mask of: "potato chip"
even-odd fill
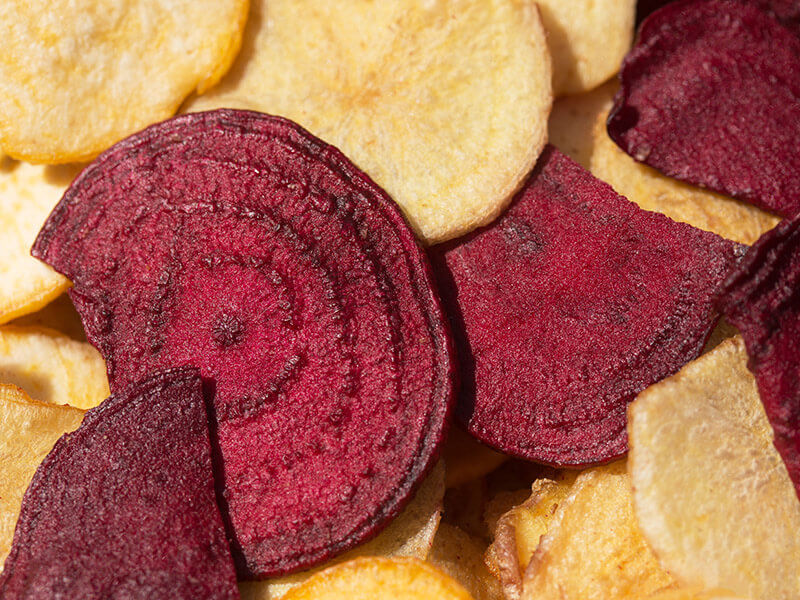
[[[638,600],[745,600],[740,597],[735,597],[726,590],[706,590],[695,587],[688,587],[684,588],[680,588],[665,590]]]
[[[173,115],[189,93],[196,89],[200,94],[222,78],[239,50],[248,8],[248,0],[202,1],[125,0],[118,2],[55,0],[41,4],[15,0],[0,4],[0,22],[4,24],[3,51],[0,55],[0,140],[8,156],[35,162],[59,163],[88,160],[113,143],[147,125]]]
[[[669,378],[644,391],[629,408],[630,467],[637,518],[643,532],[661,562],[682,584],[724,588],[755,600],[800,598],[800,504],[785,466],[772,443],[773,434],[758,395],[755,379],[748,369],[744,342],[738,337],[725,342]]]
[[[333,564],[364,556],[407,557],[426,559],[430,551],[440,522],[442,507],[442,501],[445,489],[445,466],[440,462],[427,477],[411,502],[396,519],[374,539],[317,568],[283,577],[263,581],[241,582],[239,586],[242,600],[274,600],[282,597],[290,590]]]
[[[89,344],[71,339],[53,330],[32,327],[0,326],[0,381],[16,385],[37,400],[54,404],[67,404],[84,410],[97,406],[110,394],[105,363],[96,349]]]
[[[578,476],[567,498],[560,506],[552,523],[543,537],[525,572],[522,596],[522,600],[609,600],[645,597],[675,584],[673,578],[662,569],[641,534],[634,517],[630,484],[624,460],[605,466],[585,471]]]
[[[636,0],[538,0],[553,62],[553,87],[554,95],[574,94],[593,89],[616,74],[633,41]]]
[[[10,549],[15,527],[24,493],[38,466],[61,435],[74,430],[80,425],[84,412],[76,408],[47,404],[30,399],[23,391],[15,386],[0,384],[0,569]]]
[[[43,327],[55,330],[73,339],[80,341],[87,341],[82,322],[68,294],[62,294],[54,300],[35,312],[24,315],[8,323],[11,325],[25,327]]]
[[[377,2],[355,0],[321,3],[314,0],[253,0],[242,52],[228,75],[215,90],[188,105],[192,111],[221,107],[247,108],[288,117],[342,151],[394,197],[419,236],[430,244],[455,237],[492,220],[507,204],[533,165],[546,140],[546,121],[551,105],[550,61],[538,11],[531,0],[384,0]]]
[[[453,488],[448,488],[445,493],[443,518],[445,522],[458,527],[470,535],[488,540],[489,532],[483,517],[483,511],[489,499],[488,488],[485,480],[481,478]]]
[[[459,583],[435,567],[418,559],[412,558],[399,558],[363,557],[330,568],[317,574],[302,585],[293,589],[285,596],[286,600],[396,600],[472,600],[471,596]]]
[[[475,600],[488,600],[503,599],[502,591],[498,581],[489,571],[483,561],[483,556],[486,549],[486,543],[458,528],[447,523],[442,523],[436,535],[431,554],[428,560],[437,567],[452,577],[467,589]]]
[[[79,167],[74,165],[55,167],[36,166],[3,158],[0,162],[0,246],[3,250],[0,260],[0,323],[39,309],[65,291],[69,284],[68,280],[48,266],[30,256],[30,249],[42,225],[70,182],[78,172]]]
[[[457,487],[474,480],[482,477],[495,469],[510,457],[493,450],[479,442],[474,438],[457,427],[453,427],[449,430],[448,437],[442,453],[447,467],[446,472],[446,487],[451,488]]]

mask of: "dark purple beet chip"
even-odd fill
[[[152,368],[192,365],[214,384],[215,433],[221,454],[222,503],[239,575],[259,578],[291,572],[316,564],[373,536],[403,508],[437,457],[452,402],[455,372],[450,339],[424,254],[392,199],[338,151],[287,120],[245,111],[222,110],[182,116],[147,129],[109,149],[78,177],[43,227],[32,252],[74,281],[72,295],[92,341],[108,361],[112,389],[123,390]]]
[[[739,329],[744,339],[749,358],[749,368],[754,374],[765,411],[775,432],[774,444],[785,463],[800,497],[800,216],[790,221],[783,221],[777,227],[763,235],[752,247],[725,283],[720,293],[718,305],[729,321]]]
[[[669,4],[646,19],[640,29],[637,43],[624,61],[620,75],[621,85],[608,121],[608,134],[627,154],[669,176],[738,198],[787,217],[800,212],[800,155],[795,148],[800,137],[800,32],[797,26],[799,6],[776,0],[755,3],[738,0],[689,0]]]
[[[475,437],[494,447],[518,457],[558,466],[578,466],[604,462],[621,455],[627,450],[626,407],[639,391],[674,372],[698,355],[717,317],[712,308],[712,295],[745,249],[741,246],[661,215],[640,210],[553,147],[547,147],[528,182],[501,219],[467,237],[432,249],[431,256],[461,355],[462,391],[455,415]]]
[[[781,21],[784,25],[794,29],[796,31],[800,32],[800,3],[796,0],[737,0],[740,2],[747,3],[756,6],[772,15]],[[675,2],[677,0],[638,0],[636,13],[637,23],[640,23],[649,15],[665,5]]]
[[[0,596],[6,600],[66,598],[94,599],[117,598],[150,600],[165,599],[239,599],[235,570],[215,494],[208,420],[199,373],[194,369],[179,369],[160,373],[110,398],[87,414],[78,430],[61,438],[37,470],[24,497],[11,551],[0,579]]]

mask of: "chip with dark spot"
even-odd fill
[[[794,219],[781,222],[777,227],[763,235],[752,247],[726,282],[720,293],[718,305],[728,320],[739,329],[744,339],[749,359],[748,366],[755,376],[761,400],[775,433],[774,444],[786,465],[790,476],[800,497],[800,215]]]
[[[461,356],[463,390],[455,413],[471,434],[487,444],[515,456],[558,466],[580,466],[608,461],[626,452],[626,407],[639,391],[672,373],[699,354],[717,317],[712,307],[712,295],[743,252],[745,247],[637,207],[551,146],[508,211],[492,225],[458,241],[434,247],[431,254]]]
[[[780,1],[746,2],[739,0],[686,0],[672,3],[657,11],[642,23],[636,45],[624,60],[620,75],[621,85],[608,120],[608,134],[628,155],[672,177],[741,199],[788,218],[800,212],[800,154],[795,150],[800,133],[800,10],[797,4]]]
[[[316,564],[371,537],[401,511],[437,458],[452,402],[455,370],[450,339],[424,253],[393,200],[338,151],[287,120],[247,111],[221,110],[182,116],[147,129],[106,151],[76,179],[43,228],[32,252],[73,281],[72,297],[87,327],[87,335],[107,360],[112,390],[124,390],[148,371],[167,366],[195,366],[213,386],[214,434],[220,453],[221,497],[240,577],[257,578],[283,574]]]
[[[0,579],[0,596],[6,600],[58,598],[199,599],[231,600],[239,598],[235,570],[216,498],[207,412],[199,372],[193,368],[164,371],[113,396],[87,413],[77,431],[64,435],[38,468],[23,500],[12,547]]]

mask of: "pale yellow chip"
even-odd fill
[[[619,71],[621,63],[633,40],[636,0],[538,0],[552,58],[554,95],[575,94],[593,89],[613,76]]]
[[[47,404],[32,400],[21,390],[13,385],[0,385],[0,569],[10,549],[23,496],[37,468],[61,435],[74,430],[81,424],[84,411],[70,407]]]
[[[73,339],[80,341],[86,341],[86,336],[82,322],[71,300],[67,294],[63,294],[34,313],[24,315],[9,322],[10,325],[26,327],[44,327],[55,330]]]
[[[64,292],[69,285],[68,280],[46,265],[30,256],[30,249],[47,217],[79,170],[78,166],[45,167],[3,159],[0,163],[0,266],[0,323],[4,323],[14,318],[39,309]]]
[[[455,580],[430,564],[414,558],[397,558],[363,557],[330,568],[317,574],[302,585],[291,590],[284,598],[290,600],[471,600],[470,594]]]
[[[7,0],[0,4],[0,21],[3,25],[2,50],[0,54],[0,140],[7,155],[34,162],[56,163],[89,160],[110,145],[145,126],[172,116],[193,89],[201,93],[222,78],[238,52],[248,9],[248,0],[121,0],[114,2],[95,0],[50,0],[46,2]]]
[[[243,582],[239,584],[242,600],[265,600],[283,598],[289,590],[299,585],[314,575],[334,564],[364,556],[404,557],[427,558],[432,546],[441,518],[442,504],[445,488],[444,466],[440,461],[428,476],[409,505],[374,539],[314,569],[278,578],[263,581]]]
[[[680,588],[665,590],[638,600],[748,600],[742,597],[736,597],[726,590],[706,590],[695,587]]]
[[[642,530],[662,564],[683,584],[723,588],[756,600],[784,600],[800,598],[800,502],[785,467],[772,443],[773,433],[760,402],[754,378],[747,368],[747,356],[742,339],[735,337],[683,368],[679,373],[645,390],[629,407],[630,466],[637,517]]]
[[[428,561],[452,577],[467,589],[475,600],[501,600],[503,595],[499,582],[489,571],[483,561],[483,557],[487,546],[485,542],[448,523],[442,523],[437,532]]]
[[[54,330],[37,327],[0,326],[0,381],[18,386],[34,399],[53,404],[66,404],[83,409],[94,408],[110,395],[105,362],[95,348],[87,343],[74,340]]]
[[[612,600],[645,597],[675,584],[669,573],[662,569],[640,533],[633,512],[631,487],[624,460],[609,465],[588,470],[579,475],[566,498],[556,512],[555,516],[524,573],[522,600]]]
[[[314,0],[253,0],[241,55],[219,86],[189,105],[191,111],[223,107],[252,109],[288,117],[344,152],[392,196],[424,242],[435,243],[456,237],[492,220],[505,207],[534,164],[546,140],[547,117],[552,103],[550,61],[539,13],[532,0],[339,0],[331,3]]]
[[[450,429],[443,453],[444,460],[446,465],[446,487],[450,488],[457,487],[480,478],[494,470],[510,457],[495,451],[477,441],[471,436],[455,426]]]

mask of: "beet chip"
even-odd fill
[[[125,394],[111,396],[101,406],[88,412],[77,431],[62,436],[39,467],[23,499],[12,548],[0,580],[0,596],[5,600],[43,598],[214,599],[238,599],[235,571],[215,495],[208,422],[199,373],[191,368],[163,372],[130,388]]]
[[[739,329],[745,341],[749,362],[748,366],[755,376],[762,402],[775,434],[774,444],[785,463],[800,498],[800,343],[800,223],[800,215],[793,220],[784,221],[757,241],[725,283],[721,291],[718,305],[729,321]]]
[[[241,577],[264,577],[288,573],[318,563],[371,537],[401,511],[437,457],[451,403],[454,370],[450,340],[423,252],[393,201],[338,151],[287,120],[246,111],[221,110],[187,115],[153,126],[110,149],[78,177],[50,217],[36,243],[33,253],[75,282],[72,295],[93,342],[108,362],[112,390],[123,390],[149,370],[169,365],[195,365],[215,386],[214,406],[225,506],[235,558]]]
[[[745,2],[741,0],[693,0],[672,3],[651,15],[641,26],[638,42],[622,64],[621,85],[608,121],[608,134],[628,155],[668,175],[746,201],[789,218],[800,211],[800,154],[796,149],[800,131],[800,30],[796,24],[800,10],[783,1]]]
[[[461,352],[463,389],[456,414],[475,437],[509,454],[558,466],[576,466],[607,461],[626,452],[626,406],[640,390],[674,372],[699,354],[715,320],[711,296],[743,251],[740,245],[657,214],[641,210],[551,146],[508,212],[491,226],[461,240],[432,248],[434,263]]]

